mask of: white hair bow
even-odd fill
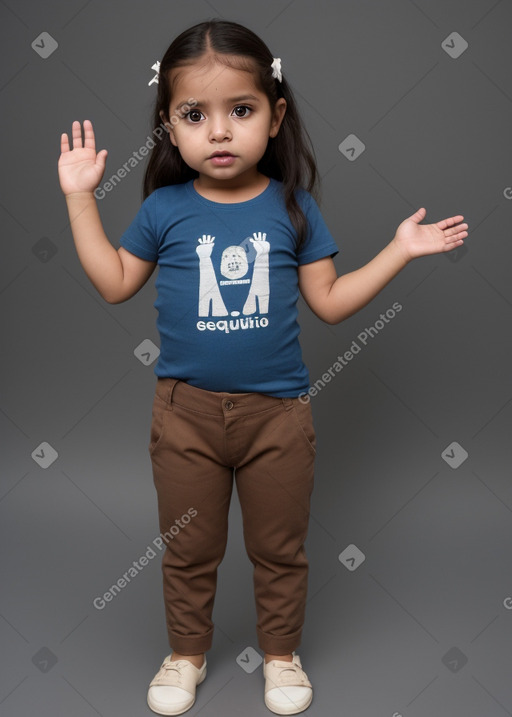
[[[274,58],[271,66],[273,71],[272,76],[282,82],[281,62],[281,58]]]

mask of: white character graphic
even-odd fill
[[[259,313],[268,313],[269,297],[269,256],[270,244],[266,240],[266,233],[257,232],[253,233],[254,239],[251,238],[256,254],[251,285],[248,296],[243,309],[244,314],[252,314],[256,312],[256,299],[258,299],[259,309]]]
[[[229,279],[238,279],[244,276],[248,270],[247,254],[244,248],[240,246],[233,245],[226,248],[223,252],[221,259],[221,265],[220,270],[222,275]]]
[[[203,235],[198,241],[196,249],[199,259],[200,278],[199,283],[199,295],[198,316],[224,316],[229,315],[220,292],[211,258],[215,237],[210,235]],[[266,233],[254,232],[250,240],[253,244],[256,255],[254,263],[253,274],[249,292],[243,308],[243,314],[248,315],[256,313],[257,300],[260,314],[268,313],[269,301],[269,257],[270,243],[266,241]],[[220,270],[222,275],[232,280],[240,279],[248,272],[247,254],[242,247],[232,245],[223,251]]]
[[[199,258],[200,277],[199,290],[199,301],[198,316],[208,316],[211,302],[212,316],[224,316],[229,315],[227,311],[220,292],[211,259],[211,255],[214,245],[214,238],[209,235],[203,235],[203,237],[198,239],[199,245],[195,248]]]

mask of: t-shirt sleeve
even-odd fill
[[[157,192],[155,191],[145,199],[133,220],[121,237],[120,242],[121,246],[130,252],[142,259],[156,262],[158,258],[159,238],[157,220]]]
[[[333,257],[339,252],[338,248],[314,198],[309,192],[304,191],[302,194],[301,206],[309,223],[308,235],[300,250],[297,254],[298,265],[310,263],[322,258],[329,256]]]

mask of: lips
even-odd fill
[[[218,152],[214,152],[209,158],[227,156],[235,156],[231,153],[226,151],[216,151]]]

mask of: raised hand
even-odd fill
[[[214,245],[215,236],[207,235],[203,234],[202,238],[198,238],[199,243],[196,247],[196,252],[200,258],[207,258],[211,256]]]
[[[400,250],[406,262],[421,256],[450,251],[462,245],[464,238],[468,236],[468,227],[467,223],[461,224],[463,216],[457,215],[429,225],[419,225],[427,213],[425,208],[421,208],[403,222],[398,227],[393,241]]]
[[[61,153],[58,163],[58,170],[61,189],[65,195],[80,192],[93,192],[99,184],[105,170],[107,152],[105,148],[96,154],[94,133],[92,124],[88,119],[83,122],[85,142],[82,142],[82,129],[79,121],[74,121],[72,125],[72,139],[73,149],[71,150],[66,132],[61,135]]]
[[[254,232],[253,235],[254,238],[250,238],[250,241],[253,243],[256,254],[258,255],[269,252],[270,246],[269,242],[266,241],[266,233],[258,232]]]

